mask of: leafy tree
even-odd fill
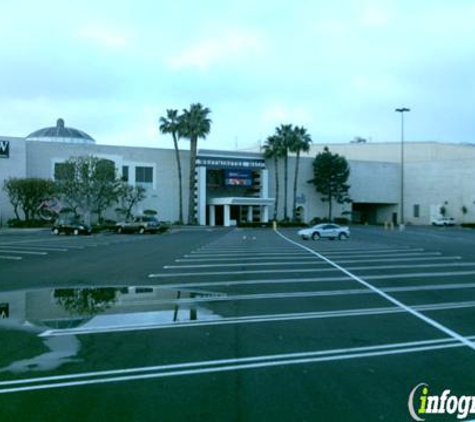
[[[55,195],[55,185],[53,181],[47,179],[35,178],[9,178],[4,183],[3,189],[7,194],[13,207],[15,215],[20,220],[19,209],[23,212],[25,220],[28,221],[37,217],[38,215],[40,205],[46,200]]]
[[[189,206],[188,211],[188,224],[192,224],[196,223],[195,210],[196,206],[194,196],[195,192],[195,178],[196,160],[198,139],[204,139],[209,134],[211,126],[211,119],[208,117],[211,111],[208,107],[203,107],[200,103],[190,104],[189,110],[184,109],[182,114],[179,118],[182,136],[190,141],[190,158],[189,189],[188,202]]]
[[[112,287],[104,287],[102,288],[67,288],[55,289],[54,294],[57,304],[62,306],[66,311],[73,315],[84,316],[92,316],[105,311],[113,305],[117,300],[119,289]]]
[[[296,153],[295,173],[294,177],[293,198],[293,203],[292,207],[293,213],[293,220],[295,221],[297,218],[297,210],[296,203],[297,193],[298,177],[300,161],[300,156],[301,152],[308,152],[310,149],[310,145],[312,141],[310,136],[305,128],[296,126],[293,130],[293,135],[290,142],[289,147],[290,152]]]
[[[143,201],[146,197],[146,189],[142,186],[131,186],[126,183],[122,183],[120,187],[118,196],[122,206],[123,207],[119,209],[121,213],[123,213],[126,220],[132,219],[132,210],[139,202]]]
[[[83,156],[71,158],[57,168],[55,174],[58,191],[65,202],[76,212],[79,210],[83,211],[86,223],[90,223],[90,216],[91,212],[96,212],[100,218],[103,211],[117,201],[121,183],[117,177],[114,163],[112,161],[92,156]]]
[[[159,122],[159,128],[161,132],[165,134],[170,133],[173,138],[176,159],[179,187],[179,223],[183,225],[183,205],[182,182],[182,174],[180,156],[179,152],[178,141],[181,136],[182,123],[179,115],[177,110],[169,109],[165,112],[167,113],[166,117],[160,117]]]
[[[275,190],[275,200],[274,215],[273,219],[277,220],[279,201],[280,196],[279,193],[279,159],[284,156],[284,147],[282,143],[281,138],[275,135],[273,135],[268,137],[263,147],[264,154],[265,158],[274,160]]]
[[[348,192],[350,187],[347,183],[349,177],[350,171],[348,163],[346,159],[340,155],[331,153],[326,146],[323,152],[319,153],[314,160],[313,165],[314,178],[308,182],[313,183],[318,193],[322,194],[322,202],[328,201],[329,207],[328,217],[331,222],[332,216],[332,206],[333,200],[341,204],[347,202],[351,202]]]

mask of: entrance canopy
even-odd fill
[[[221,197],[219,198],[210,198],[206,201],[209,208],[209,224],[212,226],[218,225],[231,226],[235,225],[240,221],[255,222],[254,210],[257,212],[256,217],[263,223],[267,223],[269,219],[269,206],[273,205],[275,199],[271,198],[247,197]]]
[[[272,205],[276,201],[272,198],[265,198],[243,197],[226,197],[222,198],[209,198],[207,202],[208,205],[234,205],[255,206],[268,206]]]

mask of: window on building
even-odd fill
[[[415,204],[413,208],[413,214],[414,218],[419,218],[420,216],[420,206],[419,204]]]
[[[129,180],[129,167],[127,166],[122,166],[122,179],[123,181],[128,182]]]
[[[135,180],[136,184],[141,185],[146,188],[152,188],[153,184],[153,167],[141,167],[139,166],[135,168]]]

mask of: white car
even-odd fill
[[[305,229],[298,231],[298,235],[302,237],[302,239],[306,240],[310,239],[315,240],[322,238],[337,239],[341,240],[350,238],[350,229],[346,226],[340,226],[336,224],[328,223],[324,223]]]
[[[438,218],[432,219],[431,224],[434,226],[454,226],[455,224],[455,222],[454,218],[450,217],[442,217]]]

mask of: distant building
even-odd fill
[[[55,126],[37,130],[24,138],[0,136],[0,183],[10,177],[37,177],[54,179],[57,166],[72,157],[92,155],[113,161],[119,175],[131,184],[145,186],[148,196],[134,211],[139,214],[146,209],[157,209],[160,220],[173,221],[178,220],[178,184],[174,150],[168,149],[99,145],[85,132],[67,127],[60,118]],[[204,150],[198,152],[196,176],[197,182],[195,194],[198,224],[231,226],[241,221],[268,222],[273,216],[275,199],[274,164],[272,160],[266,160],[258,150],[249,152]],[[471,145],[428,143],[406,143],[405,150],[404,207],[406,223],[429,224],[432,217],[444,207],[447,216],[455,218],[458,222],[475,220],[475,147]],[[347,143],[328,145],[330,150],[346,157],[349,162],[351,171],[350,179],[352,204],[334,205],[333,217],[345,217],[357,222],[380,223],[387,221],[398,222],[400,217],[400,143]],[[315,217],[326,218],[328,205],[322,202],[313,185],[306,182],[313,177],[312,162],[317,153],[323,150],[324,145],[313,145],[310,152],[301,158],[297,197],[298,215],[302,221],[309,222]],[[181,151],[183,174],[184,210],[186,215],[188,195],[189,151]],[[0,190],[0,220],[4,223],[14,215],[6,193]],[[288,197],[288,210],[291,217],[295,157],[289,158]],[[280,168],[279,219],[283,218],[284,180],[282,162]],[[116,217],[111,209],[110,218]]]

